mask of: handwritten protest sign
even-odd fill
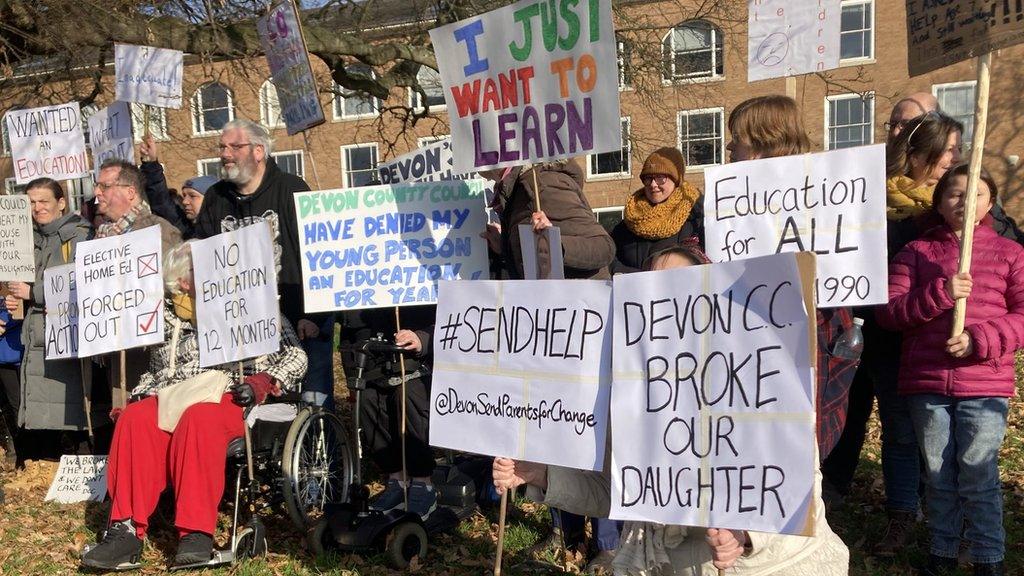
[[[840,67],[841,0],[748,0],[748,82],[824,71]]]
[[[176,50],[124,44],[115,44],[115,99],[122,102],[135,102],[165,108],[179,109],[182,105],[182,88],[183,52]]]
[[[818,255],[817,301],[820,308],[885,303],[888,298],[887,261],[882,255],[886,254],[885,183],[884,144],[819,153],[740,162],[705,169],[705,229],[707,253],[712,260],[721,262],[785,252],[810,251]]]
[[[56,180],[73,179],[88,176],[90,172],[86,151],[78,102],[72,102],[53,106],[8,111],[4,117],[12,150],[14,174],[18,184],[26,184],[39,177],[48,177]]]
[[[613,387],[611,396],[612,440],[612,518],[617,519],[807,535],[813,534],[813,485],[817,466],[811,329],[796,255],[784,254],[735,262],[615,276],[614,283]]]
[[[286,0],[271,7],[269,13],[257,21],[257,29],[271,72],[273,84],[276,89],[281,113],[289,135],[294,134],[325,122],[324,112],[320,102],[315,78],[311,67],[295,5],[290,0]]]
[[[482,182],[471,180],[407,184],[307,192],[294,195],[302,254],[301,261],[306,312],[317,312],[436,303],[438,280],[488,278],[488,259],[485,241],[479,235],[485,225],[485,216],[481,206]]]
[[[611,12],[611,0],[595,0],[585,3],[523,0],[496,10],[429,31],[435,52],[446,57],[437,59],[452,131],[456,173],[621,150],[621,128],[618,123],[600,120],[620,117],[616,44]]]
[[[12,281],[35,282],[34,244],[30,202],[27,195],[0,195],[0,281]]]
[[[77,247],[75,260],[76,272],[77,304],[79,315],[78,332],[79,356],[84,357],[163,342],[164,336],[163,300],[164,286],[161,272],[162,262],[160,228],[155,225],[141,230],[80,243]]]
[[[908,62],[910,77],[928,72],[996,50],[1024,42],[1024,2],[961,0],[947,0],[940,2],[925,0],[907,0],[906,5],[909,58]]]
[[[268,223],[258,223],[224,233],[194,243],[192,251],[195,274],[200,366],[209,367],[275,352],[280,349],[280,314],[271,230]]]
[[[88,117],[89,141],[92,149],[96,178],[99,179],[99,169],[102,162],[110,158],[122,159],[134,165],[134,150],[132,132],[131,116],[127,102],[116,102]]]
[[[49,360],[78,358],[78,306],[75,279],[75,264],[71,264],[50,267],[44,270],[44,298],[46,303],[45,324],[45,358]]]
[[[44,501],[55,501],[62,504],[69,504],[90,501],[102,502],[107,494],[107,456],[83,455],[62,455],[56,475],[50,486]]]
[[[611,284],[604,281],[563,280],[519,281],[441,282],[439,289],[431,402],[430,445],[483,454],[508,457],[599,471],[603,467],[610,378]]]

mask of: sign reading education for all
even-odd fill
[[[34,242],[30,202],[27,195],[0,195],[0,281],[12,281],[35,282]]]
[[[78,102],[71,102],[52,106],[8,111],[4,116],[12,152],[14,173],[17,184],[24,185],[37,178],[48,177],[56,180],[75,179],[90,175]]]
[[[209,367],[276,352],[280,349],[280,314],[272,237],[269,223],[261,222],[195,242],[192,251],[195,274],[200,366]]]
[[[479,235],[486,225],[482,205],[482,181],[472,180],[406,184],[296,193],[295,203],[298,220],[305,307],[306,313],[436,303],[438,280],[479,279],[488,277],[488,259],[486,243]]]
[[[45,359],[49,360],[78,358],[78,306],[74,263],[49,267],[44,270],[44,298],[46,303],[45,318]]]
[[[257,21],[257,29],[271,72],[273,84],[280,107],[280,114],[285,123],[289,136],[325,122],[324,112],[320,102],[315,78],[311,67],[295,5],[292,1],[286,0],[271,7],[270,12]]]
[[[613,382],[611,400],[612,456],[611,460],[612,504],[610,517],[615,519],[805,535],[813,535],[813,486],[817,467],[813,368],[808,316],[796,254],[785,254],[734,262],[614,276]]]
[[[567,280],[444,282],[440,283],[434,339],[433,385],[431,391],[430,445],[494,456],[501,456],[591,470],[601,470],[604,462],[611,363],[611,283],[604,281]]]
[[[124,102],[136,102],[163,108],[179,109],[182,105],[183,52],[176,50],[125,44],[115,44],[115,99]]]
[[[1024,43],[1024,3],[1019,0],[982,1],[978,0],[906,0],[908,47],[908,63],[910,76],[920,75],[943,67],[1012,45]]]
[[[748,0],[748,82],[759,80],[812,73],[838,68],[840,59],[841,0]]]
[[[85,357],[162,342],[164,338],[163,298],[164,286],[161,271],[162,266],[160,228],[155,225],[141,230],[80,243],[77,247],[75,260],[76,272],[77,306],[79,314],[78,331],[79,357]]]
[[[704,194],[706,250],[712,260],[722,262],[786,252],[810,251],[817,255],[818,274],[816,280],[817,305],[821,308],[885,303],[888,299],[887,262],[883,256],[886,252],[885,182],[884,144],[817,153],[731,163],[706,169]]]
[[[88,117],[89,140],[92,151],[96,177],[99,178],[99,169],[103,161],[112,158],[122,159],[134,165],[134,150],[131,118],[128,102],[116,102]]]
[[[453,147],[460,152],[455,157],[455,171],[461,173],[596,153],[621,150],[621,126],[606,119],[620,117],[616,41],[612,21],[611,0],[589,0],[585,2],[522,0],[496,10],[429,31],[435,53],[445,57],[437,59],[452,129]]]

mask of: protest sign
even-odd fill
[[[44,299],[46,303],[45,320],[45,359],[49,360],[78,358],[78,311],[77,292],[75,282],[75,264],[70,264],[50,267],[44,270]]]
[[[804,297],[814,265],[800,269],[797,254],[784,254],[735,262],[615,276],[614,285],[613,387],[611,396],[612,448],[612,518],[682,525],[813,535],[814,481],[817,467],[813,365],[813,305]]]
[[[163,294],[161,239],[159,226],[154,225],[139,231],[78,243],[75,260],[77,297],[79,357],[84,357],[158,343],[164,341]]]
[[[494,456],[501,456],[591,470],[602,470],[604,459],[610,377],[611,284],[605,281],[564,280],[444,282],[440,284],[433,348],[434,356],[430,428],[430,445]]]
[[[12,152],[14,173],[17,184],[23,185],[39,177],[48,177],[56,180],[73,179],[89,176],[90,172],[87,157],[79,107],[77,102],[29,109],[11,110],[4,115]]]
[[[56,475],[50,486],[44,501],[55,501],[62,504],[70,504],[89,501],[102,502],[107,495],[107,456],[85,455],[62,455]]]
[[[30,202],[27,195],[2,195],[0,199],[0,281],[12,281],[35,282],[34,243]]]
[[[456,173],[621,150],[621,126],[606,119],[620,117],[616,44],[611,11],[611,0],[595,0],[585,3],[523,0],[496,10],[429,31],[435,53],[443,56],[438,61],[452,133]]]
[[[435,303],[437,299],[437,281],[487,278],[489,269],[486,242],[478,235],[484,230],[485,216],[481,206],[482,183],[476,180],[405,184],[298,193],[295,198],[302,255],[301,259],[306,313]]]
[[[884,144],[810,154],[732,163],[706,169],[704,202],[706,247],[708,256],[714,261],[721,262],[785,252],[810,251],[818,255],[817,304],[821,308],[886,303],[888,295],[886,254],[885,177]]]
[[[131,164],[135,164],[131,117],[129,106],[126,102],[116,102],[88,117],[89,140],[92,151],[95,170],[97,181],[99,177],[99,169],[103,161],[112,158],[122,159]]]
[[[183,52],[176,50],[124,44],[115,44],[115,99],[122,102],[135,102],[165,108],[179,109],[182,105],[182,86]]]
[[[1024,2],[961,0],[946,0],[939,2],[928,0],[906,0],[908,47],[908,64],[910,76],[916,76],[1006,47],[1024,42]]]
[[[799,1],[795,0],[748,0],[748,82],[759,80],[812,73],[838,68],[840,59],[841,4],[840,0]]]
[[[286,0],[272,6],[267,14],[257,21],[260,42],[265,52],[280,107],[281,118],[284,120],[289,136],[325,122],[325,118],[295,5],[292,1]]]
[[[280,316],[272,234],[269,222],[261,222],[194,242],[192,251],[195,277],[200,366],[209,367],[276,352],[280,349]]]

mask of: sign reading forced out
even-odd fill
[[[910,76],[922,74],[999,49],[1024,42],[1024,2],[1004,0],[996,1],[961,0],[907,0],[906,5],[909,58],[908,62]]]

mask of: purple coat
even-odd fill
[[[974,287],[967,301],[966,329],[973,341],[974,351],[969,357],[957,359],[945,352],[945,343],[949,338],[952,325],[954,301],[946,291],[947,280],[958,269],[960,242],[948,225],[935,227],[899,252],[890,265],[889,288],[889,304],[879,308],[878,321],[882,327],[903,332],[899,385],[900,394],[936,394],[961,397],[980,396],[1011,397],[1014,393],[1014,352],[1024,344],[1024,248],[1012,241],[1001,237],[988,225],[982,224],[975,231],[971,273]]]

